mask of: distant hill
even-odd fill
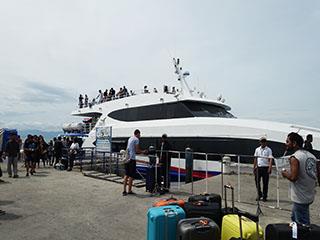
[[[40,135],[44,136],[45,140],[48,141],[56,137],[60,134],[64,134],[63,133],[62,131],[46,131],[34,129],[31,129],[27,130],[18,130],[18,134],[20,135],[22,139],[24,139],[26,138],[28,134],[35,135]]]

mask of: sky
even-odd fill
[[[107,0],[0,0],[0,127],[12,127],[20,129],[60,130],[63,123],[70,122],[81,122],[80,118],[70,116],[71,111],[76,110],[79,93],[87,93],[91,98],[96,96],[99,89],[118,88],[125,85],[130,89],[142,89],[144,85],[161,88],[165,85],[178,85],[176,79],[172,62],[172,57],[180,57],[183,68],[191,73],[188,79],[189,85],[205,92],[208,98],[216,99],[219,94],[223,95],[233,114],[240,118],[251,118],[292,123],[320,128],[319,92],[320,88],[320,1],[276,0],[249,1],[183,0],[170,1],[132,0],[111,1]]]

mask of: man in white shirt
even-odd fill
[[[67,171],[72,171],[73,166],[75,158],[77,154],[80,149],[79,145],[75,138],[74,138],[69,150],[69,169],[68,167]]]
[[[267,145],[267,140],[265,137],[261,137],[263,138],[260,138],[260,147],[256,148],[254,155],[255,156],[254,161],[254,169],[255,181],[257,189],[258,194],[256,199],[257,201],[261,199],[262,197],[263,201],[267,201],[268,192],[269,176],[272,170],[272,151]],[[260,183],[262,177],[263,185],[263,191],[261,191],[261,187]]]

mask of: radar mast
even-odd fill
[[[191,74],[188,71],[184,72],[182,71],[182,67],[180,67],[180,59],[178,58],[173,58],[174,65],[175,69],[175,74],[179,75],[178,76],[178,80],[180,83],[181,88],[180,90],[180,94],[186,94],[192,97],[193,95],[192,91],[189,86],[185,78]]]

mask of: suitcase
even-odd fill
[[[181,207],[174,205],[171,206],[153,207],[148,210],[147,217],[147,240],[176,240],[176,233],[177,225],[180,220],[185,218],[185,212]]]
[[[221,196],[218,194],[210,193],[212,194],[203,194],[190,196],[188,199],[188,202],[195,202],[199,201],[214,202],[219,203],[221,207]]]
[[[222,220],[221,236],[221,240],[239,239],[244,240],[263,240],[264,234],[263,235],[263,230],[259,224],[258,223],[258,217],[241,211],[239,211],[235,214],[229,214],[224,216]],[[258,237],[258,233],[259,231],[259,235]]]
[[[236,213],[240,210],[234,206],[234,188],[230,185],[224,185],[224,197],[225,195],[224,199],[225,203],[224,205],[225,205],[224,209],[223,207],[221,211],[222,212],[222,216],[224,216],[228,214],[231,214]],[[228,207],[227,200],[227,190],[230,189],[231,191],[231,199],[232,207]]]
[[[287,223],[281,223],[277,224],[271,224],[267,225],[265,232],[265,234],[266,240],[290,240],[294,239],[303,240],[319,240],[320,238],[320,226],[319,226],[312,224],[310,226],[306,226],[298,225],[297,223],[297,229],[296,234],[297,232],[297,238],[292,238],[294,237],[293,232],[294,234],[293,228]]]
[[[209,218],[215,222],[219,226],[221,226],[222,216],[221,211],[221,207],[219,203],[211,202],[197,201],[199,202],[186,202],[184,206],[184,209],[186,214],[186,218],[193,218],[204,217]]]
[[[175,198],[174,199],[171,195],[171,197],[167,199],[163,199],[154,203],[153,206],[153,207],[157,207],[171,205],[177,205],[183,208],[184,208],[185,202],[184,200],[179,199],[179,200]]]
[[[149,192],[153,192],[155,188],[155,167],[153,166],[148,166],[146,169],[146,191]]]
[[[202,217],[200,218],[192,218],[180,220],[177,227],[177,240],[216,240],[220,239],[220,229],[218,225],[213,221],[212,220],[207,218]]]
[[[157,192],[162,193],[163,191],[163,186],[161,185],[160,178],[160,169],[157,165],[157,167],[152,166],[148,166],[146,169],[146,191],[152,193]],[[157,181],[158,185],[156,189],[155,182],[156,182],[155,179],[157,175]]]

